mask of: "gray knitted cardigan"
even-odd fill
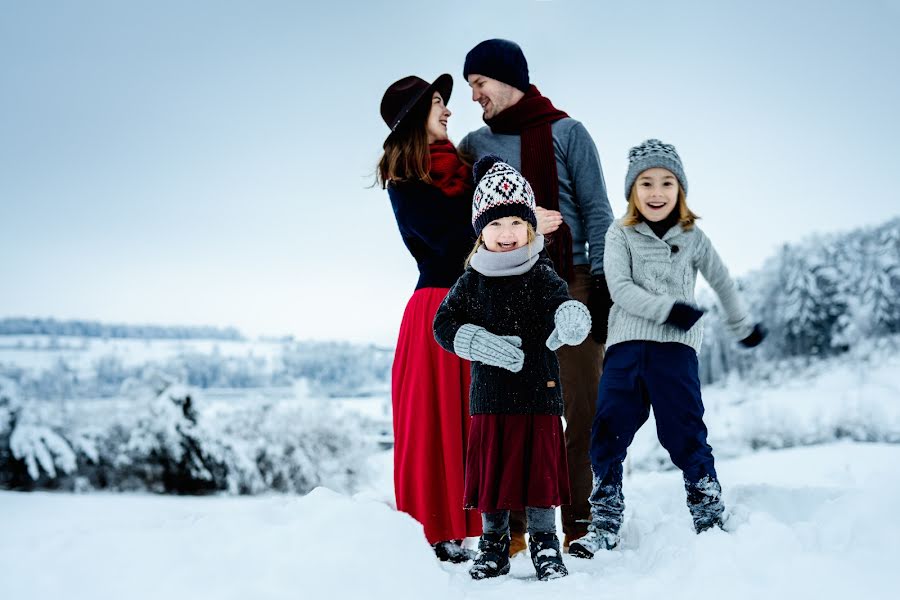
[[[607,230],[604,257],[604,269],[609,290],[614,303],[609,316],[607,347],[624,341],[641,340],[682,343],[699,351],[702,339],[702,319],[686,333],[665,322],[676,301],[695,305],[694,291],[698,269],[715,292],[724,310],[726,326],[738,341],[746,337],[753,331],[753,324],[737,295],[734,283],[721,259],[704,233],[696,225],[686,232],[681,225],[672,226],[660,240],[644,221],[633,227],[624,226],[619,218]]]

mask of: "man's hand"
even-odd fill
[[[560,212],[546,209],[540,207],[536,207],[535,210],[537,221],[537,232],[543,235],[547,235],[553,233],[560,227],[563,222],[563,218]]]

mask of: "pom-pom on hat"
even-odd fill
[[[503,217],[518,216],[529,222],[533,227],[537,226],[534,193],[529,183],[519,172],[496,155],[487,155],[475,163],[473,170],[476,187],[473,197],[472,212],[472,222],[476,235],[480,235],[484,227],[490,222]]]
[[[640,173],[648,169],[657,167],[666,169],[673,173],[678,180],[685,195],[687,195],[688,186],[681,159],[673,145],[664,143],[656,139],[649,139],[630,149],[628,154],[629,165],[625,181],[625,196],[627,201],[630,195],[633,186]]]

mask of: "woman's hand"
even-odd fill
[[[560,227],[563,222],[563,218],[560,212],[546,209],[540,207],[536,207],[535,210],[537,221],[537,232],[543,235],[547,235],[553,233]]]

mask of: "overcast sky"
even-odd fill
[[[757,268],[783,244],[811,235],[878,223],[900,214],[900,187],[895,182],[900,156],[900,2],[639,2],[498,0],[439,2],[315,2],[131,1],[35,2],[0,0],[0,314],[147,323],[233,325],[246,333],[393,343],[405,304],[416,282],[416,266],[401,242],[385,191],[369,187],[386,131],[377,107],[389,83],[411,73],[430,80],[447,71],[455,80],[449,133],[455,142],[482,123],[461,74],[465,54],[474,44],[491,37],[514,39],[525,51],[534,84],[559,107],[584,123],[598,146],[615,215],[624,212],[623,182],[628,148],[651,136],[677,145],[690,183],[689,203],[735,275]]]

